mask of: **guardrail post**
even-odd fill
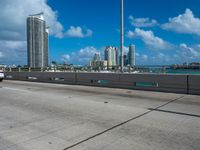
[[[187,75],[187,94],[189,94],[189,88],[190,90],[189,83],[189,75]]]
[[[75,71],[75,82],[76,86],[78,81],[77,80],[77,73]]]

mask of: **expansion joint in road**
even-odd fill
[[[87,138],[76,143],[72,145],[67,147],[68,148],[62,149],[64,150],[68,150],[81,144],[90,140],[103,134],[108,132],[121,126],[130,122],[146,115],[154,111],[167,105],[174,102],[179,100],[183,98],[185,96],[181,96],[177,98],[172,100],[157,107],[152,109],[147,109],[149,110],[139,115],[127,120],[116,125],[111,127],[96,134]]]

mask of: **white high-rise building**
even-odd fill
[[[107,46],[105,50],[105,59],[107,62],[108,67],[110,68],[116,66],[117,66],[117,55],[118,57],[117,52],[117,48],[109,46]]]
[[[49,35],[47,26],[42,13],[39,14],[31,15],[27,18],[27,41],[28,59],[28,66],[36,68],[37,67],[47,67],[48,65],[48,37]]]
[[[136,64],[135,51],[135,45],[129,45],[128,59],[128,64],[132,67],[134,67]]]

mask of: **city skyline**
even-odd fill
[[[61,63],[65,61],[69,63],[86,65],[96,52],[103,54],[106,45],[111,45],[119,49],[120,43],[119,33],[120,25],[120,1],[115,0],[105,1],[99,0],[95,1],[89,0],[84,1],[76,0],[72,0],[56,2],[52,0],[40,0],[31,2],[26,0],[22,3],[18,0],[14,1],[8,0],[2,0],[0,3],[0,17],[2,21],[0,28],[0,64],[8,64],[25,65],[27,60],[26,55],[27,50],[26,45],[25,19],[28,15],[44,11],[45,15],[45,18],[50,26],[50,41],[49,62],[54,61]],[[161,2],[154,0],[150,2],[135,0],[124,0],[125,6],[125,23],[125,50],[127,53],[129,44],[134,44],[137,48],[136,57],[138,65],[160,65],[198,61],[200,60],[200,13],[198,7],[200,5],[200,1],[196,0],[189,1],[171,0],[165,0]],[[17,18],[8,17],[15,15]],[[12,9],[5,9],[9,6]]]
[[[117,48],[112,46],[106,46],[106,47],[104,51],[104,56],[103,58],[99,52],[95,53],[93,57],[90,61],[89,63],[89,67],[91,67],[96,70],[116,70],[116,69],[121,71],[121,54],[120,49]],[[136,49],[135,45],[131,44],[130,44],[127,51],[124,53],[123,54],[123,68],[134,68],[136,67],[136,62],[135,55]],[[123,70],[124,73],[124,69]]]

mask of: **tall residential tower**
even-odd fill
[[[105,59],[107,62],[107,64],[109,68],[117,66],[117,59],[118,55],[117,52],[117,48],[109,46],[107,46],[105,50]]]
[[[135,57],[135,45],[129,45],[128,59],[128,64],[132,67],[136,66],[135,65],[135,60],[136,62]]]
[[[48,65],[48,37],[49,35],[47,26],[42,13],[39,14],[31,15],[27,18],[27,41],[28,59],[28,66],[31,67],[35,68],[40,67],[47,67]]]

